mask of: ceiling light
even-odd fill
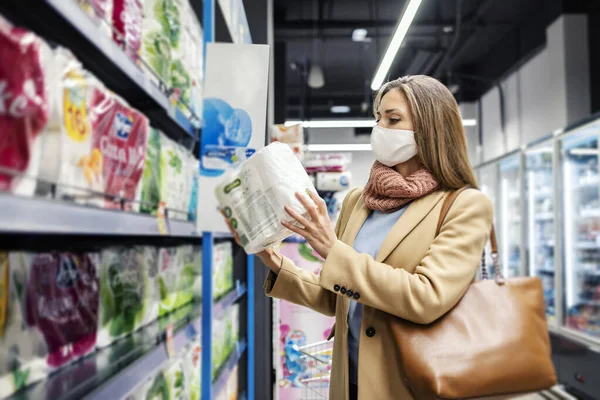
[[[368,32],[366,29],[360,28],[359,29],[355,29],[352,34],[352,40],[355,42],[364,42],[367,36]]]
[[[375,126],[376,123],[374,119],[357,119],[339,120],[335,119],[333,120],[313,120],[309,121],[291,120],[285,121],[285,126],[288,127],[300,124],[306,128],[367,128]],[[463,119],[463,126],[476,126],[478,121],[474,119]]]
[[[325,86],[325,82],[324,78],[323,69],[318,65],[312,65],[308,77],[308,86],[314,89],[319,89]]]
[[[332,106],[330,110],[332,114],[333,113],[337,113],[335,114],[344,113],[349,113],[351,110],[349,106],[345,105],[339,105],[335,106]]]
[[[381,86],[388,73],[398,51],[409,29],[422,1],[423,0],[410,0],[396,28],[395,32],[379,65],[371,85],[372,90],[378,90]]]
[[[314,144],[307,146],[307,151],[318,152],[337,152],[360,151],[371,151],[371,144]]]
[[[454,27],[449,25],[444,27],[443,28],[443,32],[446,33],[450,33],[454,31]]]

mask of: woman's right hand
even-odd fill
[[[268,268],[276,274],[278,274],[280,270],[283,259],[283,256],[274,249],[270,248],[255,254]],[[221,213],[225,219],[228,227],[237,245],[243,248],[240,238],[238,234],[235,230],[231,224],[230,220],[222,210]]]

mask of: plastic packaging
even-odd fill
[[[230,291],[234,287],[233,270],[233,254],[232,244],[229,242],[220,242],[213,245],[213,268],[212,272],[213,290],[213,298],[218,299]]]
[[[156,214],[161,200],[162,171],[161,162],[161,133],[157,129],[151,128],[148,136],[146,152],[145,166],[142,181],[140,185],[141,189],[141,201],[140,210],[145,213],[152,214]]]
[[[215,191],[218,202],[225,212],[231,219],[231,223],[236,230],[247,253],[252,254],[274,246],[293,233],[282,226],[281,221],[294,222],[293,218],[286,213],[284,207],[289,205],[302,215],[308,216],[307,211],[294,194],[299,193],[304,193],[308,190],[317,192],[299,160],[295,157],[288,146],[279,142],[275,142],[261,150],[251,157],[217,186]]]
[[[189,153],[180,145],[163,135],[161,135],[161,179],[161,200],[165,202],[166,206],[169,210],[169,216],[173,218],[187,220],[188,218],[189,197],[186,198],[186,188],[192,183],[188,181],[189,172],[186,168],[186,163]]]
[[[142,27],[142,58],[145,62],[144,67],[149,66],[150,70],[150,75],[157,84],[160,81],[166,84],[170,84],[170,75],[172,56],[172,49],[178,49],[180,41],[181,22],[180,17],[179,2],[174,0],[144,0],[143,6],[144,16]]]
[[[32,195],[35,190],[40,158],[40,134],[48,121],[49,110],[46,84],[45,59],[51,51],[39,37],[28,31],[14,26],[0,16],[0,85],[0,168],[8,170],[12,173],[0,173],[0,191],[9,191],[22,195]]]
[[[113,26],[116,32],[112,35],[115,42],[124,48],[125,52],[136,64],[140,65],[140,59],[142,43],[142,31],[143,5],[141,0],[114,0],[113,7],[112,20]]]
[[[145,319],[150,318],[146,312],[147,308],[152,306],[153,302],[149,298],[151,294],[149,277],[144,248],[140,247],[127,248],[119,247],[104,249],[101,254],[100,285],[100,324],[98,328],[97,344],[101,347],[109,345],[116,340],[134,331],[142,325]]]
[[[320,191],[343,191],[349,189],[351,184],[352,176],[351,172],[348,171],[344,172],[322,172],[316,174],[316,188]]]
[[[108,36],[112,36],[112,31],[109,25],[111,21],[111,17],[113,13],[113,0],[76,0],[80,7],[90,16],[93,23],[97,26]]]
[[[184,398],[191,400],[200,400],[201,394],[201,336],[198,336],[190,345],[185,348],[183,356],[183,368],[185,377],[186,397]]]
[[[0,282],[3,294],[3,329],[0,333],[0,398],[4,398],[34,382],[44,379],[49,374],[49,368],[46,362],[48,350],[44,337],[39,330],[29,327],[26,322],[26,312],[23,300],[26,288],[26,275],[22,277],[21,268],[10,268],[8,253],[0,252],[0,266],[3,272],[0,276]],[[12,279],[13,274],[17,275],[18,279]]]
[[[176,309],[179,291],[179,280],[183,262],[181,255],[177,247],[164,247],[159,249],[159,270],[158,283],[160,299],[158,313],[159,317],[169,313]]]

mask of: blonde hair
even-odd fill
[[[467,186],[477,187],[476,178],[468,157],[466,141],[462,119],[458,105],[453,95],[442,83],[431,77],[423,75],[415,75],[398,78],[383,85],[377,94],[374,103],[374,113],[376,113],[383,97],[392,90],[401,90],[405,95],[409,103],[413,121],[416,141],[421,162],[433,175],[444,189],[456,189]]]

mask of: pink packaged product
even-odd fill
[[[137,64],[141,65],[140,57],[142,42],[142,31],[143,5],[141,0],[114,0],[113,5],[113,11],[112,18],[113,26],[116,32],[113,33],[113,38],[115,42],[122,46],[129,57]]]
[[[43,58],[49,50],[42,40],[29,31],[15,27],[0,16],[0,87],[0,168],[10,171],[11,173],[0,172],[0,191],[8,191],[24,195],[32,195],[35,189],[35,180],[39,167],[40,133],[47,124],[49,115]]]
[[[319,153],[317,154],[311,154],[310,156],[306,156],[304,162],[306,171],[309,173],[322,172],[340,172],[345,171],[351,160],[351,155],[340,153]]]
[[[103,188],[103,193],[131,200],[135,199],[138,186],[143,174],[149,126],[147,118],[142,114],[126,104],[124,100],[104,89],[95,86],[90,101],[90,111],[89,116],[92,133],[92,157],[96,154],[101,165]],[[103,206],[107,208],[120,208],[120,202],[106,196]],[[133,207],[131,202],[127,202],[126,209],[130,211]]]

